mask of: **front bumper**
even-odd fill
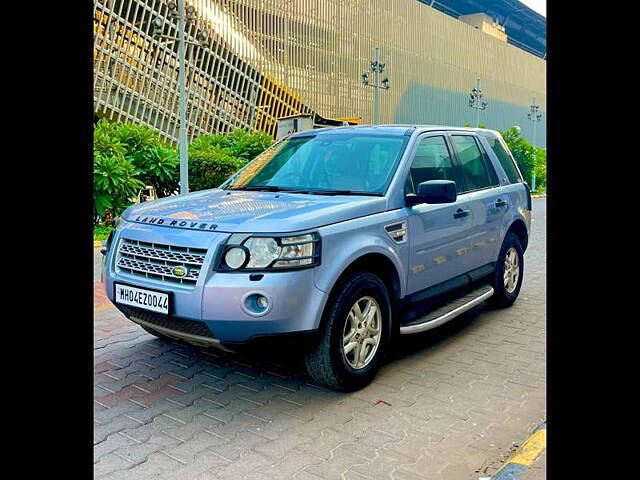
[[[201,347],[214,347],[229,351],[229,349],[222,345],[221,341],[215,337],[206,325],[202,322],[182,319],[163,315],[123,305],[116,307],[128,317],[131,321],[151,330],[175,340],[182,340],[194,345]]]
[[[244,343],[258,337],[313,331],[318,329],[327,297],[326,293],[316,287],[314,281],[314,269],[264,273],[261,278],[252,280],[249,273],[223,273],[214,271],[211,265],[215,254],[216,246],[213,240],[197,282],[193,287],[186,287],[116,271],[114,267],[114,254],[119,245],[115,238],[113,244],[107,255],[104,267],[104,284],[108,298],[114,302],[114,282],[163,291],[171,293],[172,303],[170,315],[162,325],[150,325],[143,315],[146,311],[115,304],[132,321],[156,330],[160,333],[194,343],[222,345]],[[244,297],[254,293],[262,295],[269,299],[270,306],[266,314],[259,316],[252,315],[243,305]],[[172,328],[171,319],[197,323],[206,327],[212,336],[202,335],[190,336],[180,329]],[[206,232],[194,232],[201,235]]]

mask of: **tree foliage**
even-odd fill
[[[546,188],[546,149],[535,147],[521,135],[521,131],[519,127],[511,127],[511,128],[500,132],[513,155],[526,181],[530,184],[534,167],[536,175],[536,190],[542,188]]]
[[[546,188],[546,149],[538,147],[536,147],[522,136],[520,127],[515,126],[505,130],[498,130],[504,139],[526,181],[531,183],[533,169],[535,168],[536,178],[536,190]],[[465,127],[472,127],[468,122],[463,125]],[[478,128],[488,128],[484,125],[480,124]]]

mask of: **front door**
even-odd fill
[[[463,274],[468,270],[465,255],[469,247],[467,239],[474,222],[474,213],[469,199],[461,198],[453,204],[419,204],[408,208],[408,224],[410,253],[407,286],[407,293],[411,294]],[[455,164],[444,134],[427,134],[419,141],[406,182],[405,193],[415,193],[419,183],[430,180],[439,179],[454,180],[457,185],[461,185],[460,171]]]

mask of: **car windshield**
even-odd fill
[[[295,137],[280,142],[257,157],[244,168],[220,186],[225,189],[242,190],[290,191],[301,193],[342,194],[383,195],[389,183],[408,140],[407,136],[395,136],[352,134],[329,134]]]

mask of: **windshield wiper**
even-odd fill
[[[288,192],[297,191],[297,189],[276,186],[262,185],[248,185],[250,186],[245,186],[237,188],[228,188],[228,190],[242,190],[257,191],[280,192]]]
[[[237,188],[227,188],[227,190],[234,190],[239,191],[243,190],[254,191],[283,192],[316,195],[351,195],[358,196],[356,195],[371,196],[383,196],[383,193],[346,190],[318,190],[302,188],[285,187],[265,185],[250,185]]]
[[[383,196],[383,193],[361,191],[343,190],[310,190],[309,193],[319,195],[343,195],[364,196]]]

